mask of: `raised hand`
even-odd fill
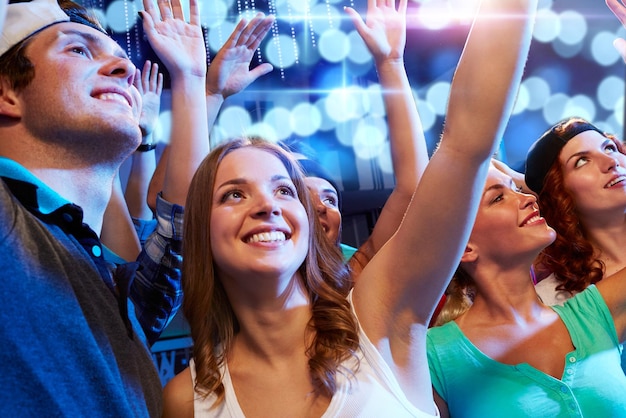
[[[152,134],[156,125],[158,119],[160,107],[160,101],[163,84],[163,74],[158,71],[158,64],[147,60],[144,64],[143,71],[136,69],[134,84],[141,95],[143,100],[142,110],[140,115],[139,126],[144,138]]]
[[[365,22],[362,18],[353,8],[346,7],[345,10],[353,22],[357,31],[365,43],[377,63],[384,60],[402,60],[406,41],[406,18],[407,0],[400,0],[397,10],[395,4],[395,0],[368,0],[368,7]]]
[[[207,74],[206,95],[220,95],[225,98],[242,90],[258,78],[272,71],[273,67],[268,63],[261,64],[250,70],[250,62],[261,42],[269,31],[274,21],[274,16],[266,16],[262,13],[258,13],[248,24],[244,18],[239,22],[228,39],[212,61]]]
[[[626,7],[623,2],[623,0],[606,0],[606,3],[609,8],[619,20],[624,28],[626,28]],[[626,61],[626,40],[621,38],[617,38],[613,44],[616,49],[621,56],[625,63]]]
[[[152,0],[143,0],[144,11],[140,12],[143,22],[143,27],[152,48],[164,64],[173,80],[182,75],[192,75],[205,78],[206,72],[206,53],[200,19],[197,0],[190,0],[190,21],[186,23],[180,0],[157,0],[158,11]]]

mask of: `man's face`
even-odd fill
[[[50,26],[34,36],[26,49],[26,55],[35,67],[35,79],[18,95],[21,105],[21,121],[29,132],[41,140],[66,148],[67,152],[83,158],[98,160],[116,158],[129,155],[140,142],[140,131],[138,125],[141,103],[141,98],[133,83],[135,67],[118,44],[106,35],[90,27],[76,23],[66,22]]]

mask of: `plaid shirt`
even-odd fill
[[[159,195],[157,199],[157,223],[148,221],[147,227],[154,229],[144,242],[142,238],[146,231],[145,225],[146,221],[133,220],[142,242],[142,251],[137,260],[140,266],[131,285],[130,292],[130,297],[134,305],[136,316],[143,329],[149,344],[153,344],[178,311],[182,302],[181,268],[182,264],[181,248],[184,207],[167,202]]]

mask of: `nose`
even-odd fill
[[[266,217],[277,216],[281,214],[282,212],[281,208],[274,197],[264,193],[257,197],[256,206],[253,211],[253,216],[258,217]]]
[[[321,215],[325,214],[327,211],[327,207],[324,203],[317,195],[311,197],[314,199],[314,206],[318,214]]]
[[[527,193],[519,192],[518,193],[519,197],[520,195],[520,205],[522,208],[526,208],[526,207],[535,205],[537,202],[537,198],[535,195]]]
[[[620,165],[616,153],[610,154],[606,154],[602,153],[600,159],[601,163],[601,167],[603,171],[609,171],[619,166]]]
[[[136,69],[135,65],[133,64],[131,60],[125,57],[112,55],[103,67],[102,70],[107,76],[123,79],[128,86],[132,85],[134,80]]]

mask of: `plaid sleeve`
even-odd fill
[[[157,226],[157,219],[152,219],[148,220],[135,218],[132,218],[132,221],[142,247],[146,244],[145,243],[149,237],[155,230]]]
[[[181,306],[182,300],[181,270],[182,264],[181,250],[182,246],[182,232],[184,208],[166,201],[159,195],[157,199],[157,228],[147,239],[137,260],[140,264],[140,268],[131,286],[130,296],[135,306],[136,315],[146,335],[149,344],[154,343]]]

